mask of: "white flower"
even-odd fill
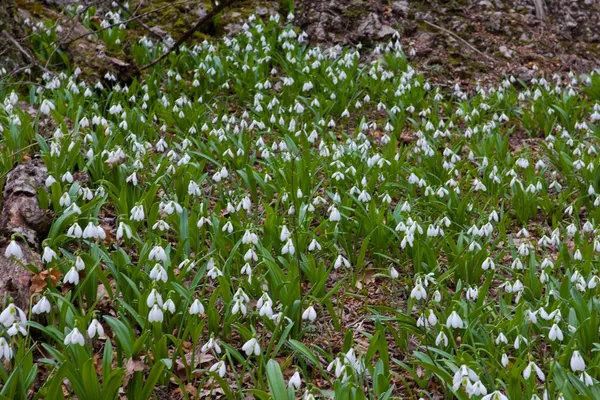
[[[53,259],[57,259],[58,257],[56,252],[49,247],[45,246],[44,249],[42,257],[42,260],[46,263],[48,263],[52,261]]]
[[[23,253],[20,246],[15,240],[11,240],[5,251],[5,256],[6,258],[10,258],[11,256],[21,260],[24,258]]]
[[[148,317],[148,321],[152,323],[155,322],[159,322],[159,323],[163,321],[163,313],[158,304],[155,304],[150,311]]]
[[[79,283],[79,275],[77,270],[76,267],[72,267],[65,276],[63,282],[66,283],[70,283],[76,285]]]
[[[330,211],[329,220],[332,222],[337,222],[341,220],[341,215],[339,211],[335,206],[331,206]]]
[[[4,359],[8,360],[12,359],[12,354],[13,356],[12,350],[8,343],[4,337],[0,337],[0,360]]]
[[[192,315],[197,315],[204,314],[204,308],[201,302],[197,299],[196,298],[190,307],[189,313]]]
[[[131,220],[136,221],[140,221],[144,220],[145,216],[144,210],[142,205],[136,205],[138,206],[134,206],[131,210]]]
[[[65,345],[78,344],[83,347],[85,343],[85,339],[84,337],[76,327],[65,337],[64,342]]]
[[[551,328],[548,337],[551,341],[553,341],[557,340],[562,342],[563,340],[563,333],[557,324],[555,322]]]
[[[337,269],[343,265],[347,268],[350,268],[351,265],[347,259],[341,255],[338,255],[334,264],[334,269]]]
[[[12,337],[20,333],[24,336],[26,336],[27,332],[25,328],[25,323],[15,322],[7,331],[8,335]]]
[[[259,344],[256,338],[252,338],[246,342],[243,346],[242,349],[246,354],[247,356],[251,356],[253,354],[257,356],[260,355],[261,351]]]
[[[295,252],[295,248],[291,239],[288,239],[286,243],[283,247],[281,251],[282,256],[283,255],[288,254],[293,255]]]
[[[223,359],[220,361],[214,364],[210,367],[209,371],[212,372],[218,371],[218,375],[222,378],[225,376],[226,372],[226,365]]]
[[[499,391],[496,391],[483,397],[482,398],[481,400],[509,400],[508,397],[503,394]]]
[[[447,319],[446,325],[449,327],[462,329],[463,327],[463,322],[461,318],[456,311],[453,311]]]
[[[523,377],[527,380],[531,376],[531,372],[533,368],[534,369],[536,374],[541,381],[545,381],[545,376],[542,370],[532,361],[530,361],[527,366],[523,371]]]
[[[32,313],[37,314],[47,313],[51,311],[51,305],[47,298],[44,295],[32,308]]]
[[[176,309],[174,302],[170,299],[167,299],[163,306],[163,310],[168,311],[172,314],[175,313]]]
[[[103,338],[105,336],[103,327],[102,326],[97,319],[93,319],[88,328],[87,332],[90,339],[95,337],[97,334],[99,338]]]
[[[166,259],[166,254],[164,250],[161,246],[154,246],[150,252],[149,255],[148,260],[153,260],[165,262],[167,258]]]
[[[303,312],[302,317],[303,320],[309,320],[312,322],[314,322],[316,320],[317,316],[317,314],[313,306],[311,305]]]
[[[575,350],[572,355],[570,362],[570,366],[573,372],[584,371],[585,369],[585,363],[579,352],[580,351]]]
[[[417,279],[417,282],[415,286],[412,290],[410,296],[410,297],[415,299],[418,300],[424,299],[428,296],[427,295],[425,288],[424,288],[420,279]]]
[[[27,322],[26,316],[23,310],[22,310],[11,302],[0,314],[0,323],[7,328],[13,325],[15,321],[19,321],[23,323]]]
[[[297,390],[300,389],[300,388],[302,384],[301,378],[299,372],[296,371],[293,375],[289,380],[288,383],[288,387],[291,387]]]

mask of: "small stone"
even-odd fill
[[[392,10],[402,16],[406,18],[409,14],[409,9],[410,11],[409,5],[407,1],[397,1],[392,4]]]
[[[505,46],[500,46],[499,51],[505,58],[512,58],[513,51],[509,49]]]
[[[483,0],[478,3],[480,7],[481,6],[487,8],[492,8],[494,7],[492,3],[490,1],[486,0]]]

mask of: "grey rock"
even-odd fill
[[[410,9],[409,5],[407,1],[403,0],[404,1],[397,1],[392,4],[392,10],[397,13],[403,17],[408,17]]]

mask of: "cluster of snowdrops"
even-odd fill
[[[29,309],[3,297],[0,318],[0,394],[6,398],[113,398],[122,393],[137,399],[176,389],[183,399],[199,398],[201,392],[226,398],[324,398],[349,399],[430,398],[440,394],[466,400],[600,398],[598,270],[600,205],[600,171],[598,160],[600,75],[537,77],[529,87],[509,76],[496,87],[441,90],[410,66],[397,36],[365,55],[352,48],[309,46],[306,35],[278,15],[262,22],[251,16],[238,36],[194,44],[170,55],[141,78],[125,84],[109,73],[99,82],[80,79],[80,69],[46,76],[28,92],[0,88],[3,173],[8,171],[23,149],[35,149],[49,171],[38,196],[40,206],[54,211],[55,219],[41,246],[42,266],[23,263],[24,238],[15,233],[3,254],[46,281],[33,292]],[[131,54],[141,66],[168,48],[144,37],[131,44]],[[361,297],[359,312],[369,328],[349,328],[345,302]],[[103,40],[127,40],[122,27],[103,23]],[[387,300],[370,303],[371,288],[357,284],[370,275]],[[315,340],[328,332],[341,332],[339,342]],[[56,121],[52,132],[39,132],[40,120]],[[33,32],[51,42],[54,26]],[[37,115],[29,115],[21,105],[24,100],[37,107]]]

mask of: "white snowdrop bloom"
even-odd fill
[[[575,350],[572,355],[572,356],[570,360],[570,366],[572,371],[575,372],[581,371],[585,371],[585,363],[582,357],[579,352],[579,351]]]
[[[196,298],[190,307],[189,313],[192,315],[197,315],[204,314],[204,307],[201,302],[197,299]]]
[[[509,361],[508,357],[506,353],[505,353],[502,355],[501,362],[503,366],[503,367],[507,367],[508,363],[509,365]]]
[[[553,341],[557,340],[561,342],[564,340],[563,332],[556,323],[554,324],[553,324],[549,332],[548,337],[551,341]]]
[[[19,244],[13,239],[13,241],[12,239],[7,247],[6,247],[4,255],[7,258],[14,257],[17,259],[23,260],[24,258],[22,250]]]
[[[79,274],[76,268],[77,267],[72,267],[65,276],[63,280],[64,283],[69,283],[75,285],[79,284]]]
[[[32,308],[32,313],[37,314],[47,313],[51,311],[51,305],[47,298],[44,296],[40,298],[40,299]]]
[[[584,386],[590,387],[594,385],[594,382],[592,378],[588,373],[584,371],[580,376],[579,379],[586,385]]]
[[[159,323],[163,322],[164,317],[163,312],[158,304],[154,304],[151,309],[148,315],[148,321],[151,323],[155,323],[155,322]]]
[[[223,226],[222,230],[223,232],[232,233],[234,229],[233,225],[230,220]]]
[[[10,303],[0,314],[0,322],[3,326],[7,328],[13,325],[17,321],[22,323],[26,323],[27,319],[25,314],[23,310],[22,310],[13,303]]]
[[[294,255],[295,251],[295,248],[291,239],[288,239],[286,243],[283,247],[281,251],[282,256],[283,255],[287,254]]]
[[[97,335],[99,339],[100,338],[104,338],[105,336],[103,327],[97,319],[93,319],[88,327],[87,333],[89,338],[91,339],[95,337]]]
[[[0,360],[4,359],[3,358],[7,360],[11,360],[13,355],[12,350],[10,346],[4,337],[0,337]]]
[[[501,343],[508,344],[508,341],[505,335],[501,332],[497,337],[495,340],[495,342],[498,346]]]
[[[208,342],[203,345],[201,349],[202,352],[205,353],[212,349],[218,354],[222,353],[221,352],[221,349],[217,341],[211,336],[211,337]]]
[[[467,393],[471,396],[478,396],[485,395],[487,394],[487,390],[481,381],[477,381],[471,385],[469,385],[467,389]]]
[[[138,206],[134,206],[131,210],[131,220],[136,221],[140,221],[144,220],[145,216],[144,210],[142,205],[136,205]]]
[[[157,281],[161,281],[166,283],[168,280],[168,274],[166,270],[159,264],[155,264],[155,265],[150,272],[149,276],[152,280]]]
[[[172,299],[167,299],[166,303],[165,301],[162,307],[164,311],[168,311],[172,314],[174,314],[176,312],[176,308],[175,304]]]
[[[412,290],[410,294],[410,297],[415,299],[418,300],[424,299],[428,296],[427,295],[426,291],[420,279],[417,279],[416,285],[415,286]]]
[[[48,187],[52,186],[56,181],[56,179],[51,175],[50,175],[46,178],[45,182],[45,186]]]
[[[40,108],[40,112],[45,115],[51,114],[49,113],[56,108],[54,104],[51,100],[45,99],[44,99],[41,104]]]
[[[296,371],[293,375],[289,380],[288,383],[288,387],[294,388],[296,390],[301,389],[299,388],[303,385],[302,384],[301,378],[299,372]]]
[[[342,265],[347,268],[350,268],[351,266],[349,262],[346,258],[339,254],[334,263],[334,269],[337,269],[341,267]]]
[[[308,321],[313,322],[316,320],[317,316],[317,314],[313,306],[311,305],[303,312],[302,317],[303,320],[310,320]]]
[[[446,324],[448,327],[462,329],[463,327],[463,322],[461,318],[456,311],[452,311],[452,312],[447,319]]]
[[[161,295],[156,289],[152,289],[146,300],[146,305],[150,308],[155,304],[157,304],[162,307],[163,305],[163,300]]]
[[[399,274],[397,270],[392,266],[390,266],[389,271],[390,277],[394,279],[397,279],[399,276]]]
[[[308,247],[308,251],[311,252],[315,250],[316,250],[320,251],[322,248],[320,244],[316,239],[312,239]]]
[[[481,400],[509,400],[509,398],[499,391],[495,391],[490,394],[485,395]]]
[[[76,327],[65,337],[64,342],[65,345],[72,345],[79,344],[80,346],[84,346],[85,344],[85,339],[83,335]]]
[[[70,172],[66,172],[66,173],[62,175],[61,180],[62,182],[73,183],[74,178]]]
[[[291,234],[287,227],[284,224],[281,229],[280,238],[281,241],[284,242],[288,240],[290,238]]]
[[[7,334],[11,337],[15,336],[20,333],[21,333],[22,337],[27,335],[27,331],[25,327],[25,324],[18,322],[16,322],[7,330]]]
[[[60,197],[59,201],[59,205],[63,207],[67,207],[71,205],[71,199],[69,195],[70,194],[66,192]]]
[[[58,259],[57,253],[49,247],[47,245],[44,249],[42,257],[42,259],[45,263],[49,263],[54,259]]]
[[[442,331],[441,331],[436,338],[435,342],[436,346],[438,346],[443,345],[444,347],[448,346],[448,338],[446,334]]]
[[[116,239],[119,240],[125,237],[130,240],[133,236],[133,234],[131,228],[126,224],[122,222],[120,222],[117,229],[116,235]],[[79,236],[74,236],[77,237]]]
[[[155,260],[159,262],[166,262],[167,258],[166,259],[166,254],[164,250],[161,246],[157,245],[152,248],[149,254],[148,259],[151,260]]]
[[[247,356],[251,356],[253,353],[256,357],[257,356],[261,354],[261,351],[260,346],[256,338],[252,338],[246,342],[242,347],[242,349],[246,354]]]
[[[341,220],[341,215],[339,211],[335,206],[331,206],[329,209],[330,214],[329,217],[329,221],[333,222],[337,222]]]
[[[542,382],[545,381],[545,375],[541,369],[532,361],[531,360],[523,371],[522,375],[527,381],[531,375],[532,369],[533,369],[538,377]]]
[[[212,365],[209,369],[210,372],[217,372],[220,377],[223,378],[226,374],[227,368],[226,370],[226,365],[224,360],[221,360],[216,363]]]

